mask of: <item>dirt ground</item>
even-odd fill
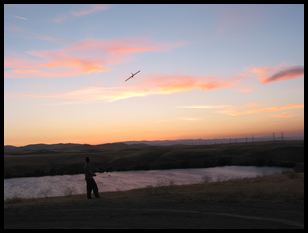
[[[118,228],[203,228],[207,229],[212,228],[244,228],[248,229],[257,228],[274,228],[278,229],[295,228],[304,228],[304,200],[299,201],[285,202],[269,200],[257,200],[235,201],[225,200],[213,201],[207,200],[172,198],[173,193],[161,193],[149,194],[149,192],[137,191],[127,191],[129,192],[109,193],[102,193],[101,199],[86,200],[84,195],[78,196],[43,199],[17,203],[5,204],[4,209],[4,228]]]

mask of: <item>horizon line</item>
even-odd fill
[[[5,146],[3,147],[9,146],[20,147],[24,147],[34,145],[39,145],[41,144],[46,145],[67,144],[68,144],[88,145],[92,146],[108,144],[124,143],[143,142],[157,142],[178,141],[186,141],[201,140],[205,141],[218,140],[239,139],[249,139],[253,138],[254,140],[260,138],[266,139],[266,138],[270,139],[277,140],[277,141],[281,139],[281,132],[277,133],[278,132],[272,132],[276,134],[273,138],[273,134],[268,135],[253,135],[247,136],[231,137],[227,137],[205,138],[194,138],[174,139],[160,139],[148,140],[144,139],[140,140],[120,141],[106,142],[94,144],[86,143],[67,142],[49,143],[40,142],[38,143],[34,143],[23,145],[18,146],[10,144],[3,145]],[[290,140],[294,139],[299,140],[304,140],[304,135],[290,136],[286,136],[286,134],[282,132],[283,134],[283,140]]]

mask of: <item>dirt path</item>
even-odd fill
[[[32,203],[7,205],[4,210],[4,223],[5,228],[304,228],[304,205],[303,201],[294,203],[277,203],[270,201],[240,202],[233,203],[223,202],[214,202],[186,201],[182,202],[157,198],[155,199],[120,199],[110,199],[104,196],[103,198],[89,201],[82,199],[75,200],[55,201],[40,203]]]

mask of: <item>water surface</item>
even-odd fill
[[[152,170],[146,171],[126,171],[120,172],[98,173],[95,178],[100,192],[121,191],[147,187],[152,186],[164,186],[173,184],[175,185],[192,184],[206,182],[211,182],[224,181],[232,179],[251,178],[279,173],[280,173],[291,169],[276,167],[235,166],[226,166],[222,167],[205,168],[189,169]],[[76,175],[48,176],[38,177],[12,178],[8,179],[4,179],[4,200],[11,198],[36,198],[43,197],[62,196],[74,194],[86,194],[86,184],[83,174],[78,174]]]

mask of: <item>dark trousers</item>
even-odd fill
[[[95,178],[88,178],[86,179],[87,189],[87,198],[90,199],[91,199],[91,195],[92,189],[96,198],[99,198],[98,188],[96,183],[94,179]]]

